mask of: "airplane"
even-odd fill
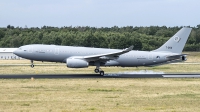
[[[154,66],[171,63],[186,61],[187,59],[187,55],[185,54],[181,54],[183,49],[192,29],[193,28],[184,27],[181,29],[165,43],[159,48],[155,50],[149,51],[143,51],[133,50],[133,45],[128,48],[122,50],[118,49],[109,49],[101,48],[83,47],[66,46],[54,45],[47,45],[39,44],[25,45],[20,47],[16,50],[13,53],[20,57],[31,60],[31,67],[34,67],[33,61],[40,61],[57,62],[66,63],[66,66],[70,68],[84,68],[90,66],[96,66],[95,70],[94,71],[95,73],[99,73],[100,75],[104,75],[104,71],[99,67],[104,66],[116,66],[127,67],[150,66]]]

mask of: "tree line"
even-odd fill
[[[52,44],[56,45],[79,46],[91,47],[106,48],[110,48],[121,49],[126,48],[134,44],[134,50],[143,50],[148,51],[153,50],[159,47],[163,44],[172,36],[179,30],[182,28],[177,26],[173,27],[160,26],[138,27],[129,26],[123,27],[114,26],[112,27],[103,27],[99,28],[86,26],[80,26],[74,27],[70,26],[58,27],[44,26],[40,28],[37,27],[25,28],[8,25],[8,26],[4,28],[0,28],[0,48],[9,47],[18,47],[23,45],[32,44]],[[196,25],[198,26],[194,27],[186,44],[184,51],[200,51],[200,25]]]

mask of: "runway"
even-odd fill
[[[98,74],[20,74],[10,75],[2,74],[0,75],[0,79],[32,79],[30,78],[39,79],[61,79],[78,78],[200,78],[200,74],[191,74],[187,73],[189,74],[106,74],[103,76],[102,76]]]

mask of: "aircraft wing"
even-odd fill
[[[84,59],[88,61],[92,61],[103,60],[110,60],[115,59],[119,57],[119,55],[126,53],[132,50],[133,48],[133,46],[129,46],[131,47],[124,49],[120,51],[108,53],[95,55],[83,56]]]

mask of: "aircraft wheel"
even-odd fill
[[[32,63],[31,67],[33,68],[34,66]]]
[[[100,75],[103,76],[104,76],[104,71],[100,71]]]
[[[33,68],[34,67],[33,60],[31,60],[31,68]]]
[[[99,69],[95,69],[95,71],[94,69],[95,73],[99,73]]]

